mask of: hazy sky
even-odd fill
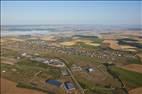
[[[142,22],[142,1],[65,1],[67,2],[63,1],[2,1],[1,5],[1,23],[4,24],[136,24],[140,25]]]

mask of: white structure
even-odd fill
[[[118,54],[119,58],[121,55],[122,54]]]
[[[33,54],[36,56],[39,56],[39,54],[37,53]]]
[[[1,72],[5,73],[7,71],[4,70]]]
[[[49,61],[47,60],[42,63],[46,64],[49,64]]]
[[[20,58],[18,55],[17,59],[19,60]]]
[[[92,68],[88,68],[87,71],[89,72],[93,72],[95,70]]]
[[[21,56],[23,56],[23,57],[27,55],[27,53],[22,53]]]
[[[64,67],[66,65],[64,63],[56,59],[51,59],[48,64],[49,66],[58,67]]]
[[[72,71],[81,71],[83,69],[81,67],[75,64],[73,64],[71,68]]]
[[[31,60],[39,62],[41,62],[48,61],[44,58],[38,57],[34,58],[31,58]]]

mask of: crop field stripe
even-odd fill
[[[142,80],[141,82],[142,78],[142,73],[135,72],[133,71],[129,71],[121,68],[115,67],[113,67],[112,70],[113,71],[118,74],[121,79],[126,81],[126,83],[127,81],[129,85],[129,83],[135,87],[137,87],[142,86]]]

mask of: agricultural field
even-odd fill
[[[17,63],[15,65],[11,65],[2,63],[1,66],[1,74],[2,78],[7,79],[11,81],[16,82],[18,87],[23,87],[32,88],[36,90],[46,92],[51,92],[49,91],[50,89],[47,90],[46,88],[49,88],[47,87],[46,86],[45,80],[50,79],[48,78],[53,79],[58,79],[60,76],[60,71],[59,73],[58,69],[51,69],[46,65],[40,63],[27,60],[23,59],[24,60],[21,60]],[[37,86],[33,86],[29,83],[32,83]],[[38,75],[34,75],[39,72],[40,72]],[[21,85],[20,83],[24,84],[25,85]],[[36,81],[36,82],[34,81],[35,79]],[[63,94],[62,92],[61,94]],[[46,75],[47,74],[49,75]]]
[[[25,39],[25,38],[21,41],[19,41],[19,36],[18,39],[11,38],[13,39],[3,38],[3,44],[1,51],[1,80],[5,81],[10,84],[12,83],[11,87],[12,87],[21,92],[21,89],[25,90],[26,93],[30,92],[33,94],[39,93],[40,94],[66,94],[66,90],[62,87],[57,87],[46,83],[45,81],[49,79],[54,79],[59,81],[63,83],[67,81],[71,81],[74,85],[76,89],[75,90],[76,94],[82,94],[83,92],[86,94],[95,94],[93,93],[100,94],[125,94],[128,92],[134,92],[133,90],[137,88],[141,88],[142,84],[138,81],[140,80],[142,75],[141,68],[141,52],[139,48],[134,47],[127,45],[119,45],[117,39],[110,40],[101,38],[94,36],[75,35],[77,36],[65,37],[66,38],[59,37],[55,38],[54,36],[50,37],[44,36],[43,39],[40,35],[40,39],[35,37],[36,36]],[[29,58],[33,58],[58,59],[65,63],[65,69],[68,70],[69,76],[62,75],[62,68],[56,68],[52,67],[47,64],[42,63],[39,61],[34,61]],[[77,66],[80,68],[79,71],[73,70],[73,66]],[[132,49],[137,51],[124,51],[124,49]],[[104,46],[102,45],[109,42],[110,46]],[[88,68],[92,68],[93,70],[92,72],[88,72]],[[3,88],[3,93],[6,89]],[[4,41],[8,41],[6,44]],[[136,80],[136,76],[139,80]],[[60,38],[57,40],[55,39]],[[139,51],[139,53],[136,52]]]
[[[16,87],[16,83],[5,79],[3,78],[1,78],[1,94],[45,94],[45,93],[37,91],[35,91],[30,89],[20,88]]]
[[[142,86],[141,80],[142,78],[142,73],[137,72],[130,70],[128,70],[116,67],[112,67],[112,71],[115,72],[118,76],[119,74],[119,76],[123,83],[124,81],[125,85],[128,89],[128,90],[133,88],[137,88]]]
[[[122,68],[128,70],[137,72],[142,73],[142,65],[140,64],[129,64],[127,65],[126,65],[120,68]]]
[[[133,32],[129,32],[125,31],[126,32],[121,33],[123,32],[113,33],[104,33],[102,34],[104,41],[102,42],[110,44],[109,47],[116,50],[130,51],[135,52],[138,50],[136,49],[141,49],[142,45],[141,43],[142,41],[141,36],[140,38],[141,32],[136,32],[138,33]]]
[[[142,92],[142,88],[138,88],[134,89],[130,91],[129,90],[129,94],[141,94]]]
[[[120,0],[109,0],[109,2],[104,0],[58,0],[46,0],[24,0],[1,0],[1,21],[0,52],[0,94],[142,94],[142,16],[142,1],[138,0],[130,0],[126,1]]]
[[[91,47],[89,48],[93,47],[91,48],[95,47],[93,48],[100,46],[100,45],[102,41],[102,40],[95,36],[86,36],[80,35],[76,35],[72,37],[73,38],[68,41],[63,42],[59,43],[64,46],[76,46],[80,47],[78,46],[86,48]],[[67,40],[67,39],[66,38],[66,40]]]

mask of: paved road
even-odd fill
[[[71,70],[67,65],[66,63],[68,62],[66,61],[63,59],[62,59],[65,63],[67,71],[68,71],[72,79],[79,89],[81,93],[81,94],[85,94],[84,90],[80,85],[74,76]]]
[[[83,89],[78,82],[73,75],[73,74],[69,68],[67,68],[67,69],[73,80],[77,86],[80,90],[81,94],[85,94]]]
[[[74,82],[77,86],[79,89],[81,93],[81,94],[85,94],[84,90],[80,85],[74,76],[70,68],[67,66],[68,62],[61,58],[61,60],[63,60],[66,66],[67,70],[69,73]],[[26,51],[23,49],[15,49],[17,51],[18,50],[23,52],[30,53],[38,52],[39,51],[26,50]],[[12,48],[6,47],[5,47],[4,48],[15,50]]]

